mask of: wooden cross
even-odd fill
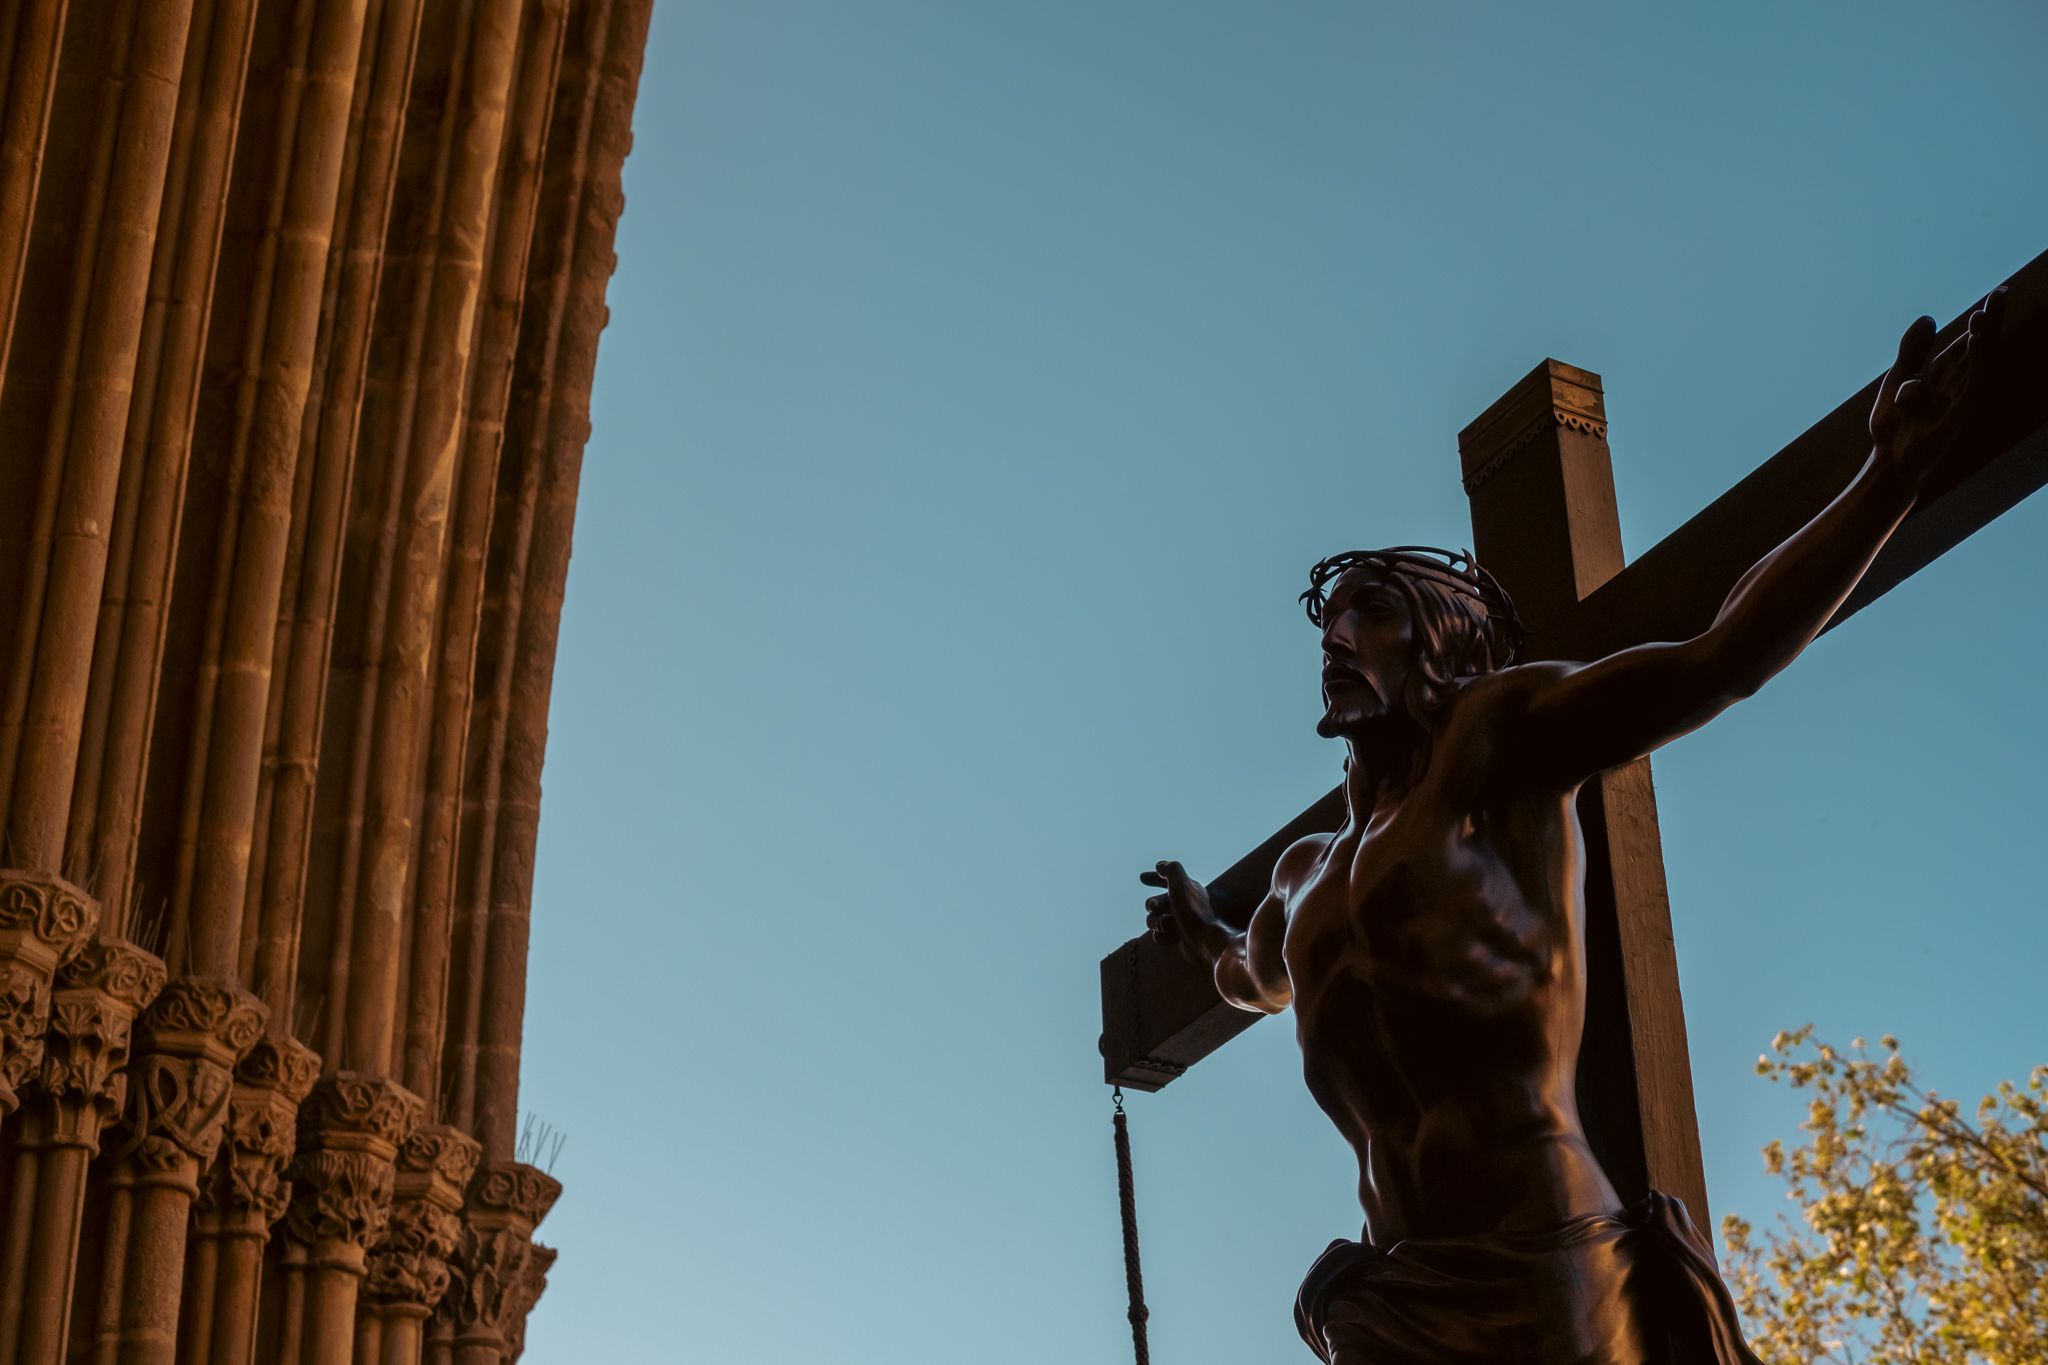
[[[1462,474],[1472,511],[1476,555],[1511,593],[1529,628],[1531,658],[1591,659],[1644,641],[1687,639],[1709,625],[1737,577],[1822,509],[1852,479],[1870,450],[1867,426],[1875,379],[1632,564],[1622,553],[1599,376],[1547,359],[1459,434]],[[1588,1005],[1577,1092],[1589,1140],[1624,1201],[1655,1187],[1683,1198],[1702,1225],[1710,1227],[1655,803],[1647,758],[1604,773],[1583,788],[1578,812],[1585,832]],[[1832,628],[2048,482],[2048,252],[2009,279],[1998,372],[1979,375],[1980,408],[1903,523],[1827,628]],[[1208,974],[1143,935],[1101,962],[1105,1080],[1131,1089],[1158,1090],[1259,1018],[1223,1003]],[[1327,794],[1213,880],[1220,913],[1257,906],[1281,852],[1306,833],[1335,830],[1343,813],[1341,789]],[[1940,346],[1962,331],[1968,310],[1939,333]]]

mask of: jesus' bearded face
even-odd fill
[[[1385,575],[1361,568],[1347,571],[1332,583],[1323,614],[1322,647],[1322,692],[1325,710],[1317,729],[1324,737],[1346,737],[1399,710],[1414,666],[1414,622],[1408,596]]]

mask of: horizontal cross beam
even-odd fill
[[[1557,658],[1593,658],[1645,641],[1686,639],[1706,628],[1739,576],[1821,510],[1850,481],[1869,453],[1868,416],[1878,381],[1874,379],[1707,507],[1582,600],[1558,626],[1550,652]],[[2048,252],[2008,279],[2004,333],[1995,370],[1977,377],[1987,396],[1909,515],[1827,627],[1831,629],[2048,483]],[[1158,1090],[1261,1017],[1229,1006],[1219,998],[1208,973],[1185,962],[1175,950],[1140,935],[1111,953],[1101,963],[1105,1080],[1137,1090]],[[1280,853],[1305,834],[1335,830],[1343,814],[1341,791],[1333,789],[1210,882],[1220,914],[1243,916],[1264,897]],[[1946,345],[1966,326],[1968,310],[1939,332],[1937,346]]]

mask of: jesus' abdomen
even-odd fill
[[[1576,825],[1567,794],[1467,816],[1428,808],[1433,794],[1425,789],[1369,835],[1339,833],[1306,882],[1291,891],[1286,955],[1308,1088],[1356,1151],[1370,1241],[1554,1227],[1571,1218],[1614,1211],[1620,1204],[1583,1137],[1573,1091],[1584,1003]]]

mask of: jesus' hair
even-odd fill
[[[1343,573],[1354,570],[1373,576],[1401,593],[1408,606],[1415,639],[1415,664],[1403,700],[1408,713],[1428,732],[1457,679],[1492,672],[1519,660],[1525,633],[1511,600],[1499,583],[1468,554],[1411,545],[1375,551],[1350,551],[1321,560],[1310,571],[1311,586],[1301,597],[1312,623],[1322,625],[1329,586]]]

